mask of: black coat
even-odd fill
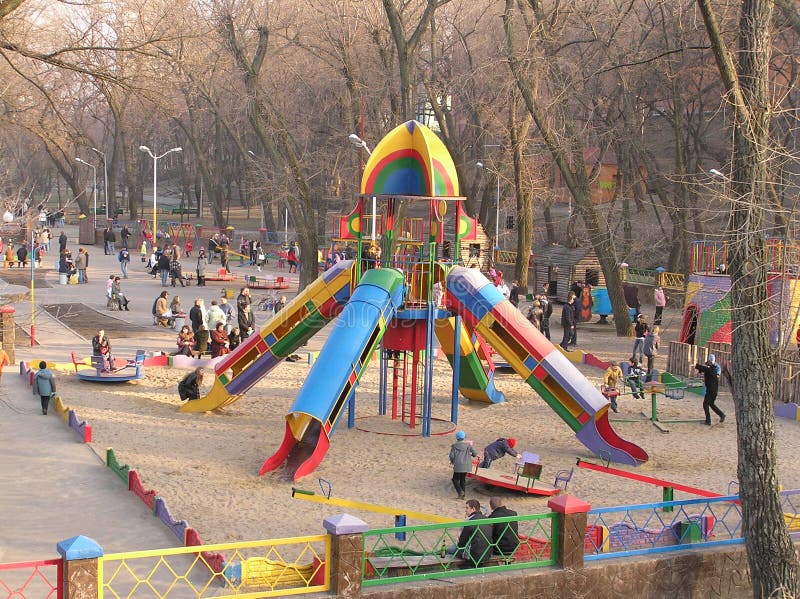
[[[574,301],[572,304],[568,303],[565,303],[562,308],[561,321],[561,325],[565,328],[575,326],[575,306]]]
[[[487,559],[491,557],[492,551],[490,546],[492,541],[492,525],[488,524],[465,526],[461,532],[457,544],[459,551],[458,556],[463,559],[468,561],[470,567],[480,567]],[[477,512],[470,515],[469,520],[477,520],[485,518],[481,513]]]
[[[189,314],[189,318],[194,333],[196,333],[200,326],[203,322],[203,317],[201,308],[196,305],[190,309]]]
[[[719,374],[717,370],[718,366],[716,363],[707,363],[705,364],[698,364],[694,367],[703,374],[705,387],[706,387],[706,395],[710,397],[716,397],[719,385]]]
[[[492,540],[495,545],[494,552],[499,555],[510,556],[515,552],[519,544],[518,529],[518,524],[516,521],[493,524],[492,529]],[[516,512],[502,505],[491,512],[489,518],[503,518],[517,516]]]

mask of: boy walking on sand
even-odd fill
[[[477,453],[471,445],[464,440],[466,436],[464,431],[458,431],[456,434],[456,441],[451,447],[449,457],[453,470],[452,482],[459,499],[464,499],[465,495],[465,489],[466,473],[470,471],[471,467],[471,458],[477,457]]]

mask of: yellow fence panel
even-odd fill
[[[162,549],[105,555],[98,560],[98,597],[121,599],[175,599],[217,597],[235,597],[239,599],[295,595],[328,591],[330,587],[330,537],[326,535]],[[224,562],[218,559],[220,555],[224,556]]]

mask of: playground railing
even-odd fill
[[[486,519],[455,523],[408,526],[370,530],[363,533],[362,586],[366,587],[408,581],[506,571],[556,565],[557,517],[553,512],[533,515]],[[458,547],[459,537],[465,524],[472,529],[466,546],[482,548],[463,554],[464,547]],[[513,550],[504,553],[492,539],[492,526],[504,526],[498,535],[505,547],[514,546]],[[513,530],[512,523],[517,523],[517,532]]]
[[[98,559],[98,597],[158,597],[163,599],[182,597],[273,597],[330,591],[330,563],[331,547],[328,535],[161,549],[104,555]],[[209,558],[224,553],[226,559],[221,564]]]
[[[654,553],[659,553],[703,546],[711,546],[743,543],[741,506],[736,495],[720,497],[672,501],[649,504],[593,509],[588,512],[584,560],[595,560]]]
[[[22,599],[61,599],[62,595],[63,563],[61,559],[34,561],[0,564],[0,596],[11,597]]]
[[[625,271],[624,281],[628,283],[647,285],[652,287],[655,286],[657,281],[660,281],[663,287],[670,289],[684,290],[685,278],[683,274],[677,273],[632,267],[627,267]]]

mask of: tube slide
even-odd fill
[[[478,349],[481,342],[480,336],[473,345],[467,326],[462,325],[459,345],[460,357],[459,391],[467,399],[492,403],[499,403],[505,400],[503,393],[494,386],[494,373],[493,364],[489,364],[489,372],[485,369],[478,353]],[[435,333],[443,351],[452,367],[454,360],[455,317],[435,320]],[[487,360],[492,359],[487,355]]]
[[[223,407],[237,400],[284,359],[322,328],[341,311],[349,299],[353,281],[355,262],[343,261],[336,264],[290,301],[286,306],[264,325],[258,333],[254,333],[215,366],[215,381],[209,393],[198,400],[189,400],[179,409],[184,412],[203,412]]]
[[[576,433],[579,440],[596,455],[616,462],[635,466],[646,461],[649,457],[642,448],[619,437],[608,422],[609,403],[602,395],[559,350],[538,331],[478,270],[455,266],[447,277],[447,303],[449,308],[462,316],[465,321],[508,361],[509,365],[537,392]]]
[[[400,271],[386,268],[367,271],[336,322],[334,328],[311,369],[286,419],[285,435],[281,445],[274,455],[266,460],[259,471],[260,475],[275,470],[288,461],[289,469],[295,469],[290,475],[296,480],[312,472],[324,458],[330,444],[330,438],[340,417],[376,347],[382,338],[388,324],[394,317],[404,298],[404,277]]]

